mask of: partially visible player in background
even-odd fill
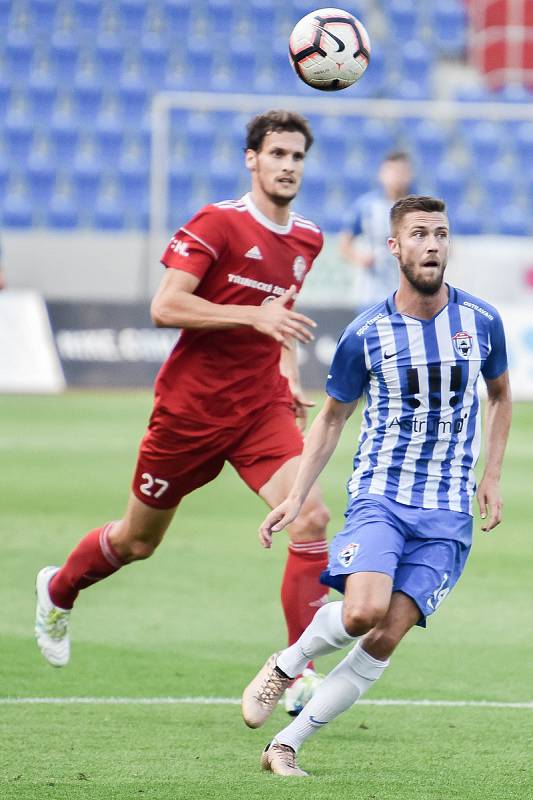
[[[306,776],[296,763],[296,753],[307,739],[353,705],[381,676],[397,646],[415,624],[422,625],[437,610],[461,576],[470,551],[473,530],[472,503],[476,489],[474,470],[480,449],[481,425],[477,383],[481,373],[487,386],[486,440],[484,472],[476,492],[484,530],[491,531],[502,519],[500,476],[512,411],[504,331],[498,311],[484,301],[443,282],[449,249],[449,224],[444,203],[434,197],[404,197],[392,207],[389,246],[400,266],[400,289],[356,319],[345,330],[338,343],[328,377],[326,401],[308,433],[295,484],[285,502],[268,514],[259,532],[264,547],[271,547],[273,533],[290,524],[334,451],[343,428],[362,395],[366,401],[350,484],[344,529],[332,540],[326,581],[344,593],[344,602],[331,602],[319,610],[297,644],[271,656],[243,694],[242,713],[249,727],[258,727],[266,721],[286,685],[308,660],[351,645],[351,651],[327,676],[296,720],[279,732],[261,755],[262,768],[283,776]]]
[[[106,578],[128,563],[151,556],[161,541],[183,496],[214,479],[228,460],[248,486],[272,507],[279,505],[293,483],[303,443],[298,421],[303,428],[309,403],[300,385],[296,356],[296,341],[310,342],[315,323],[291,307],[324,241],[320,229],[312,222],[290,211],[290,205],[300,189],[305,156],[314,139],[306,119],[288,111],[271,111],[253,118],[247,128],[245,162],[251,176],[251,191],[240,199],[207,205],[176,232],[162,258],[166,271],[152,304],[152,317],[158,326],[184,329],[177,345],[161,369],[155,385],[155,399],[149,427],[142,442],[128,506],[122,519],[96,527],[80,541],[61,568],[45,567],[37,577],[36,641],[45,658],[56,667],[68,663],[70,652],[68,629],[69,615],[80,590]],[[290,544],[281,593],[290,642],[296,641],[328,594],[318,580],[327,562],[326,526],[329,515],[315,486],[290,531]]]
[[[413,168],[408,154],[401,151],[390,152],[383,160],[378,173],[380,188],[359,196],[348,209],[344,217],[342,230],[339,239],[340,254],[354,269],[354,292],[356,304],[356,313],[360,313],[367,308],[382,300],[398,288],[398,266],[386,244],[389,233],[389,210],[396,201],[412,192],[413,176]]]

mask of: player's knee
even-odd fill
[[[364,640],[364,645],[365,651],[375,658],[381,660],[385,660],[391,656],[399,643],[400,639],[393,630],[382,629],[378,627],[368,633]]]
[[[330,517],[329,511],[323,503],[319,502],[302,511],[291,526],[291,538],[300,539],[326,539],[326,530]]]
[[[377,604],[371,602],[358,601],[360,602],[348,604],[345,602],[343,606],[343,624],[348,634],[352,636],[359,636],[366,633],[379,623],[385,614],[387,609],[382,607]]]

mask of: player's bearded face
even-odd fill
[[[412,212],[404,217],[399,226],[392,251],[397,258],[401,272],[410,285],[420,293],[428,295],[436,294],[442,285],[448,258],[449,246],[449,238],[448,221],[445,214],[438,212],[431,213],[425,212]]]
[[[248,151],[247,158],[247,166],[251,171],[254,185],[272,201],[277,205],[282,206],[288,205],[298,193],[302,178],[305,153],[305,139],[302,133],[296,132],[275,131],[265,135],[261,148],[258,152]]]

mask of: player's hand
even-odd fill
[[[301,507],[301,503],[288,498],[269,513],[261,525],[259,531],[259,538],[263,547],[269,549],[272,545],[272,534],[281,531],[297,517]]]
[[[297,293],[297,287],[292,285],[284,294],[268,303],[259,307],[253,323],[254,329],[271,337],[284,346],[290,346],[290,338],[293,337],[304,344],[314,340],[312,329],[316,327],[316,323],[308,317],[295,311],[286,308],[287,304],[293,300]]]
[[[299,429],[303,432],[306,426],[308,413],[307,409],[315,406],[315,403],[307,398],[303,390],[300,386],[295,387],[290,385],[290,387],[294,403],[296,421]]]
[[[479,485],[477,492],[477,498],[482,520],[486,520],[481,529],[486,532],[488,532],[495,528],[501,522],[503,505],[500,492],[499,481],[493,478],[483,477]]]

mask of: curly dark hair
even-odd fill
[[[405,215],[414,211],[435,212],[447,213],[445,202],[443,200],[429,196],[421,196],[409,195],[398,200],[392,207],[390,211],[390,217],[391,231],[395,234],[401,221]]]
[[[246,128],[247,132],[246,143],[245,149],[249,149],[259,152],[261,149],[265,136],[271,132],[294,131],[302,133],[305,138],[305,150],[307,153],[313,142],[313,137],[308,120],[299,114],[295,112],[283,110],[270,110],[251,119]]]

